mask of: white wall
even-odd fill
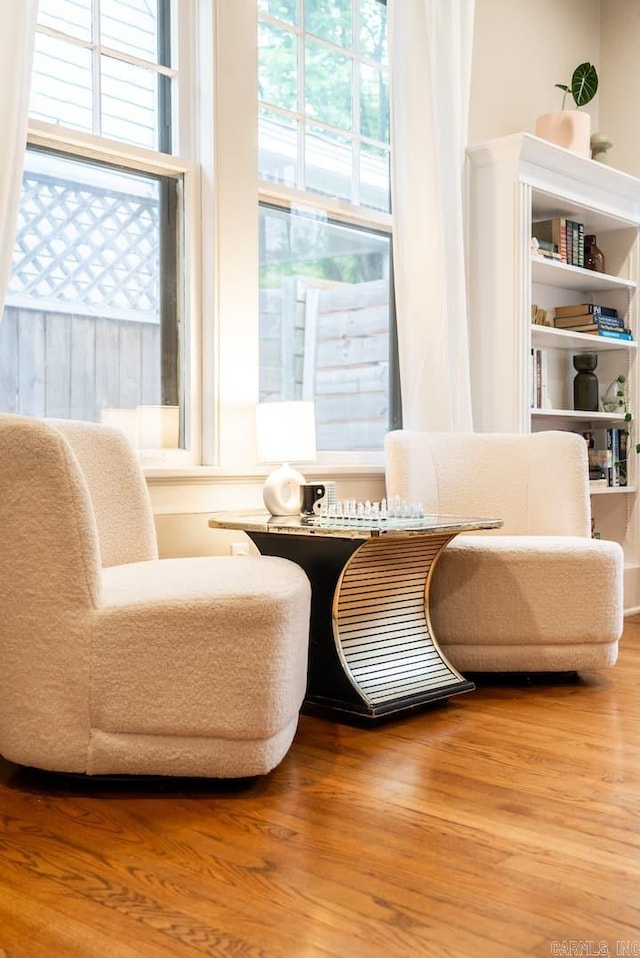
[[[592,115],[592,130],[608,134],[614,144],[608,154],[609,165],[640,178],[640,124],[636,114],[640,83],[640,3],[633,0],[476,0],[474,54],[468,142],[473,143],[518,132],[534,132],[536,116],[561,107],[562,93],[553,86],[558,82],[567,82],[574,67],[586,59],[596,64],[601,84],[597,96],[585,109]]]
[[[474,35],[474,56],[468,142],[473,143],[518,132],[534,133],[536,116],[561,109],[562,91],[555,89],[554,83],[568,83],[573,70],[580,62],[589,61],[599,66],[600,42],[600,0],[476,0]],[[585,109],[592,114],[592,130],[598,129],[599,95]],[[629,0],[617,0],[617,7],[637,6]],[[603,0],[604,7],[610,0]]]
[[[600,62],[601,86],[598,96],[600,113],[601,132],[608,134],[614,143],[607,157],[611,165],[636,177],[640,177],[640,123],[638,119],[638,97],[640,93],[640,4],[632,0],[601,0],[601,58]]]
[[[247,541],[243,533],[212,530],[207,526],[210,513],[222,510],[244,511],[263,508],[262,495],[263,475],[248,476],[243,478],[220,475],[215,478],[206,474],[206,469],[189,476],[162,475],[159,471],[147,477],[155,520],[161,557],[229,554],[231,542]],[[382,475],[369,467],[341,467],[330,476],[316,465],[304,471],[309,481],[332,478],[336,481],[338,498],[350,498],[375,501],[384,497],[384,480]]]

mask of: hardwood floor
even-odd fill
[[[234,784],[197,781],[113,783],[74,780],[23,770],[0,761],[0,958],[196,958],[201,955],[252,958],[423,958],[509,958],[526,955],[640,955],[640,618],[627,622],[618,666],[606,672],[585,674],[575,682],[522,685],[493,682],[439,707],[378,728],[354,728],[303,715],[295,744],[283,764],[265,779]]]

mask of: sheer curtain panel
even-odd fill
[[[0,128],[2,132],[3,148],[0,152],[0,233],[2,237],[0,248],[0,318],[10,274],[25,153],[30,86],[38,0],[0,0],[0,13],[2,24],[0,32]]]
[[[463,191],[475,0],[389,0],[390,23],[392,120],[391,135],[394,266],[403,418],[404,428],[435,431],[470,431],[472,427],[464,254]]]

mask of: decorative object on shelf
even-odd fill
[[[290,461],[301,462],[313,461],[316,457],[315,432],[315,412],[313,402],[293,401],[260,403],[256,408],[256,417],[258,452],[258,461],[265,463],[282,463],[280,467],[269,475],[263,489],[263,498],[265,506],[272,515],[292,515],[300,513],[301,501],[301,487],[306,481],[304,476],[289,465]]]
[[[596,353],[582,353],[573,356],[573,365],[577,372],[573,384],[574,409],[580,411],[590,411],[595,412],[599,411],[599,402],[598,379],[594,372],[597,365],[598,357]]]
[[[531,244],[531,251],[539,256],[542,243],[542,249],[546,247],[557,251],[561,262],[567,262],[567,250],[566,219],[561,217],[553,218],[532,222],[531,229],[532,233]]]
[[[592,100],[598,90],[598,76],[595,66],[587,61],[578,65],[573,72],[570,84],[554,84],[564,92],[561,110],[539,116],[536,122],[535,132],[537,136],[588,158],[591,156],[591,119],[589,114],[581,112],[579,108]],[[565,109],[567,93],[572,96],[576,109]]]
[[[549,326],[549,327],[553,326],[553,320],[550,315],[550,311],[542,308],[535,304],[532,304],[531,309],[531,322],[536,325]]]
[[[596,429],[582,434],[587,442],[590,484],[592,488],[602,485],[611,488],[628,486],[628,457],[630,434],[628,429],[611,426]]]
[[[627,442],[625,445],[625,455],[630,437],[631,424],[633,420],[633,416],[630,410],[630,406],[628,394],[628,381],[626,375],[620,373],[606,389],[602,399],[602,407],[603,411],[613,413],[618,413],[628,427],[627,436]],[[634,448],[636,453],[640,453],[640,442],[637,442]]]
[[[632,416],[628,409],[628,404],[626,392],[626,388],[627,380],[625,374],[619,374],[609,385],[605,391],[602,400],[602,411],[609,413],[619,413],[621,417],[626,421],[631,421]]]
[[[539,240],[536,236],[532,236],[530,246],[530,251],[531,255],[547,259],[562,261],[562,255],[554,244],[544,240]]]
[[[606,164],[607,160],[606,156],[607,152],[613,145],[608,135],[596,131],[590,138],[591,154],[592,159],[601,163]]]
[[[605,273],[605,260],[604,255],[597,245],[597,240],[595,234],[590,234],[584,236],[584,267],[593,271]]]
[[[546,249],[557,250],[557,253],[548,254],[561,262],[580,267],[584,266],[584,223],[558,216],[550,219],[532,221],[532,235],[531,246],[537,241],[538,252],[534,255],[544,255],[539,251]]]

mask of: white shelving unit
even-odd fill
[[[467,152],[469,320],[474,427],[479,431],[526,432],[544,429],[566,429],[579,432],[623,424],[619,416],[603,412],[592,413],[573,410],[574,354],[595,352],[601,397],[618,374],[625,374],[632,416],[630,449],[640,440],[638,338],[640,259],[640,180],[524,133],[470,147]],[[617,489],[593,488],[593,512],[602,535],[623,542],[627,564],[638,574],[629,582],[627,608],[640,607],[640,535],[636,506],[639,456],[629,453],[629,485]],[[585,234],[594,234],[605,257],[606,274],[531,255],[532,222],[560,216],[584,224]],[[634,341],[615,340],[531,323],[532,304],[547,310],[551,318],[555,307],[587,302],[615,307],[634,333]],[[548,384],[546,409],[531,409],[532,348],[545,350]]]

